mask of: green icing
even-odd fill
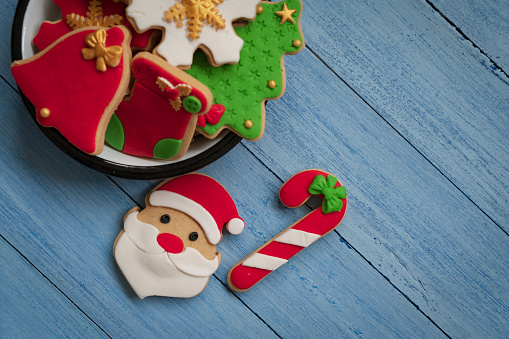
[[[333,175],[328,175],[326,178],[321,175],[317,175],[309,187],[308,192],[315,195],[322,194],[324,197],[322,208],[323,213],[326,214],[333,212],[338,212],[342,210],[343,204],[341,199],[345,199],[347,196],[346,188],[342,186],[338,187],[334,187],[338,180]]]
[[[168,159],[174,156],[178,153],[180,149],[182,144],[182,140],[171,139],[163,139],[158,142],[154,147],[153,152],[153,157],[157,159]]]
[[[301,8],[301,0],[288,0],[271,4],[262,2],[263,12],[257,15],[256,19],[245,26],[235,28],[237,35],[244,40],[244,45],[240,55],[240,62],[236,65],[224,65],[220,67],[211,67],[205,54],[200,51],[195,53],[193,66],[186,72],[208,86],[214,97],[214,104],[221,104],[227,109],[217,125],[208,124],[200,130],[212,136],[227,125],[243,137],[251,140],[259,138],[262,133],[264,108],[261,103],[266,99],[273,99],[279,97],[282,93],[283,75],[281,69],[282,56],[286,53],[297,53],[302,47],[293,47],[293,41],[297,39],[303,41],[299,19]],[[275,12],[283,10],[283,3],[286,3],[289,9],[297,9],[292,16],[296,22],[295,24],[288,21],[280,25],[281,19]],[[269,88],[267,82],[271,80],[275,80],[277,85],[273,90]],[[254,123],[252,128],[248,128],[244,125],[246,120],[250,120]]]
[[[113,114],[108,125],[105,136],[105,141],[112,147],[120,151],[123,149],[125,140],[125,135],[122,123],[116,114]]]
[[[190,113],[198,113],[202,109],[202,105],[199,99],[193,96],[188,96],[184,98],[183,103],[184,108]]]

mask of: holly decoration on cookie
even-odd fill
[[[232,130],[239,135],[248,140],[256,140],[262,137],[264,129],[265,101],[281,97],[285,88],[285,81],[283,62],[283,55],[288,54],[294,54],[302,50],[304,43],[300,25],[300,17],[302,6],[301,0],[287,0],[283,2],[262,2],[259,6],[255,20],[235,29],[238,36],[243,39],[245,43],[240,55],[240,62],[235,65],[225,65],[215,68],[210,66],[205,53],[197,52],[192,66],[187,72],[210,88],[214,96],[214,103],[225,106],[225,111],[219,122],[207,120],[205,126],[199,124],[198,131],[207,137],[214,138],[225,128]]]
[[[256,10],[259,0],[132,0],[125,12],[133,19],[139,31],[144,31],[154,27],[162,28],[164,31],[162,43],[156,48],[156,53],[173,65],[185,69],[189,68],[193,61],[193,54],[199,48],[204,49],[208,54],[210,64],[217,66],[225,64],[235,64],[239,62],[239,54],[243,45],[242,39],[235,34],[232,22],[238,19],[252,20],[256,14]]]
[[[129,47],[130,33],[124,26],[118,26],[106,30],[95,27],[84,28],[68,33],[44,50],[32,57],[12,64],[11,71],[20,89],[35,106],[38,123],[46,127],[54,127],[71,143],[81,150],[92,155],[101,153],[104,143],[104,135],[111,116],[127,91],[130,77],[130,66],[131,51]]]
[[[199,114],[205,114],[210,110],[212,103],[212,94],[204,85],[181,70],[168,64],[162,59],[150,53],[143,52],[136,55],[132,63],[132,72],[136,80],[131,97],[120,104],[108,127],[106,134],[106,141],[113,147],[127,154],[160,159],[177,159],[184,155],[188,148],[194,133]]]
[[[136,49],[146,49],[150,47],[150,40],[155,31],[151,31],[139,34],[135,31],[125,15],[125,9],[126,5],[117,0],[105,0],[101,1],[95,0],[53,0],[56,5],[60,7],[61,13],[63,19],[55,22],[43,22],[38,33],[33,41],[40,51],[46,48],[62,36],[73,30],[85,27],[94,26],[108,28],[119,25],[125,25],[131,32],[132,36],[131,47]]]

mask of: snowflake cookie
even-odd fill
[[[126,10],[127,15],[133,20],[136,28],[142,32],[155,27],[164,29],[163,40],[156,50],[157,54],[167,60],[171,64],[186,70],[192,65],[194,52],[199,48],[207,54],[210,64],[214,66],[219,66],[225,64],[235,64],[239,62],[240,52],[243,46],[243,40],[235,34],[232,22],[241,18],[251,20],[256,16],[256,10],[260,0],[132,0]]]

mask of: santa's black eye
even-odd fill
[[[192,241],[196,241],[197,240],[199,236],[197,232],[193,232],[189,235],[189,239]]]
[[[161,216],[161,220],[160,218],[161,223],[166,224],[170,222],[170,216],[167,214],[165,214]]]

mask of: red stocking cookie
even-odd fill
[[[61,13],[63,19],[56,22],[43,22],[38,33],[33,41],[40,51],[46,48],[55,41],[64,35],[75,29],[88,26],[112,27],[116,25],[125,25],[131,32],[132,36],[131,47],[141,49],[149,49],[151,42],[151,36],[156,32],[152,30],[140,34],[135,31],[125,15],[125,9],[126,5],[114,0],[53,0],[56,5],[60,7]]]
[[[131,51],[129,46],[131,35],[125,27],[119,26],[106,30],[95,27],[84,28],[68,33],[56,41],[47,48],[33,57],[12,63],[11,71],[20,89],[35,106],[39,123],[46,127],[54,127],[70,142],[81,150],[92,155],[101,153],[104,143],[104,136],[110,117],[126,93],[129,85]]]
[[[294,208],[302,205],[313,195],[321,195],[323,199],[322,207],[313,211],[283,231],[233,267],[230,271],[228,277],[228,283],[232,289],[239,292],[246,291],[282,265],[299,252],[337,227],[345,215],[347,205],[346,190],[336,178],[328,173],[321,170],[308,170],[299,173],[286,182],[280,189],[280,200],[288,207]]]
[[[170,65],[162,59],[150,53],[142,52],[133,59],[132,66],[133,74],[136,80],[132,94],[129,100],[121,103],[110,123],[106,136],[106,141],[115,148],[125,153],[133,155],[161,159],[176,159],[184,155],[188,148],[193,136],[199,114],[205,114],[211,109],[212,95],[208,89],[198,81],[176,67]]]
[[[226,190],[214,179],[198,173],[194,173],[168,180],[156,187],[146,198],[146,209],[135,208],[128,212],[124,219],[124,228],[117,238],[114,247],[114,256],[122,272],[137,295],[142,299],[151,295],[183,298],[192,297],[200,293],[207,285],[211,275],[217,270],[221,257],[220,253],[216,253],[216,246],[222,239],[222,227],[226,227],[231,234],[240,234],[244,227],[244,222],[239,216],[234,202]]]

